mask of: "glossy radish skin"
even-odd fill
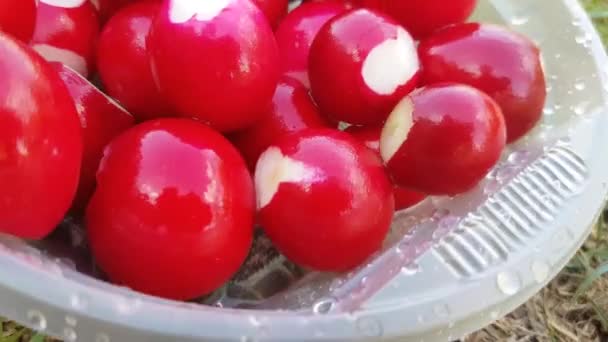
[[[236,272],[246,257],[252,241],[254,208],[254,195],[251,177],[241,157],[225,138],[202,124],[187,119],[157,119],[137,125],[119,136],[107,147],[97,176],[98,186],[87,210],[86,220],[88,234],[94,257],[113,282],[124,285],[147,294],[178,300],[189,300],[208,294],[220,286]]]
[[[99,22],[93,6],[87,0],[40,0],[37,12],[36,26],[31,46],[48,61],[64,63],[86,77],[93,71],[95,59],[95,49],[99,32]]]
[[[274,142],[288,134],[310,128],[324,128],[329,126],[325,119],[320,115],[307,90],[300,82],[288,77],[283,77],[279,83],[275,92],[270,112],[248,129],[234,134],[230,139],[240,151],[252,171],[253,171],[260,155]]]
[[[345,131],[369,148],[380,155],[380,139],[383,126],[369,126],[365,127],[361,126],[350,126]],[[393,190],[395,201],[395,210],[403,210],[411,207],[423,201],[427,196],[423,194],[394,184]]]
[[[384,121],[396,103],[415,88],[419,72],[419,63],[414,41],[409,34],[392,20],[380,14],[367,10],[352,10],[334,18],[321,28],[311,47],[309,61],[309,73],[312,94],[322,113],[337,121],[360,125],[380,124]]]
[[[145,1],[132,4],[122,9],[106,24],[100,36],[97,52],[97,67],[106,91],[123,105],[140,121],[170,115],[173,111],[160,94],[154,79],[150,65],[146,43],[152,22],[160,9],[160,2]]]
[[[437,30],[449,25],[462,23],[466,21],[473,12],[477,4],[477,0],[451,0],[447,1],[443,0],[357,0],[359,5],[384,12],[392,17],[407,29],[415,38],[420,39],[428,36]]]
[[[276,30],[275,35],[279,48],[281,59],[282,72],[301,81],[305,86],[309,87],[310,83],[308,75],[308,63],[310,48],[316,35],[324,24],[334,17],[346,11],[349,8],[344,4],[340,2],[315,2],[317,1],[303,4],[288,14]]]
[[[546,84],[539,49],[531,40],[519,34],[502,27],[483,24],[472,23],[448,27],[427,40],[423,41],[419,47],[420,56],[424,71],[423,76],[425,84],[448,82],[456,82],[471,85],[485,92],[493,98],[501,107],[506,121],[508,142],[513,142],[528,133],[541,119],[546,97]]]
[[[195,118],[222,132],[235,131],[246,128],[261,118],[268,109],[279,78],[279,61],[278,50],[273,33],[263,13],[250,0],[166,0],[152,27],[148,44],[153,67],[161,92],[182,116]]]
[[[27,239],[41,239],[48,235],[59,223],[70,207],[78,184],[82,151],[82,138],[77,113],[71,98],[63,83],[53,68],[31,49],[4,34],[0,33],[0,123],[0,231]]]
[[[32,36],[34,31],[34,27],[36,19],[36,0],[0,0],[0,31],[10,35],[26,43],[28,43]]]
[[[272,28],[276,28],[288,12],[288,6],[289,0],[253,0],[256,5],[260,8],[267,18]]]
[[[389,229],[394,209],[392,188],[379,156],[346,133],[327,129],[316,130],[312,129],[292,134],[267,149],[261,156],[256,168],[255,177],[259,221],[276,247],[285,255],[297,264],[317,270],[341,272],[358,266],[379,249]]]
[[[506,130],[503,117],[499,107],[491,98],[474,88],[465,85],[443,84],[426,87],[401,101],[389,117],[382,131],[380,147],[382,157],[385,162],[395,184],[431,195],[454,195],[468,191],[480,182],[498,161],[506,144]]]
[[[122,8],[130,4],[130,3],[152,1],[157,1],[155,0],[89,0],[95,8],[98,14],[101,23],[105,23],[116,13]]]
[[[99,90],[90,82],[73,70],[60,63],[52,63],[59,73],[75,103],[82,129],[84,149],[79,185],[73,208],[78,212],[83,211],[95,188],[95,176],[105,147],[111,140],[134,124],[134,118],[123,108]]]

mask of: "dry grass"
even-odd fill
[[[608,215],[604,215],[593,231],[592,235],[570,263],[551,283],[538,294],[511,314],[480,331],[466,338],[466,342],[525,342],[533,342],[608,341],[608,276],[603,276],[608,270]],[[49,342],[53,340],[12,323],[0,321],[0,342]],[[608,0],[581,0],[595,20],[598,30],[602,35],[604,42],[608,44]]]

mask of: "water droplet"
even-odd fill
[[[530,157],[530,152],[528,151],[516,151],[512,153],[511,153],[508,158],[508,162],[514,164],[519,164],[527,162]]]
[[[574,88],[579,91],[582,91],[586,89],[586,83],[585,85],[584,81],[578,81],[574,84]]]
[[[66,324],[67,324],[74,327],[77,325],[77,319],[75,317],[71,316],[66,316],[65,318]]]
[[[511,178],[517,173],[518,169],[515,167],[511,165],[506,165],[496,170],[495,176],[497,181],[502,184],[503,184]]]
[[[434,313],[438,316],[436,317],[448,317],[450,314],[450,310],[447,304],[438,304],[433,307],[433,309]]]
[[[526,25],[524,24],[528,23],[530,18],[527,16],[516,16],[511,19],[510,22],[512,25],[517,26]]]
[[[545,262],[541,261],[534,261],[531,266],[531,268],[535,281],[540,284],[540,283],[544,283],[547,279],[549,277],[550,269],[549,265]]]
[[[84,310],[87,308],[88,304],[87,300],[82,296],[77,294],[73,294],[70,298],[70,303],[73,308],[79,310]]]
[[[498,289],[506,295],[513,295],[517,293],[521,287],[521,281],[518,275],[514,273],[505,271],[498,274],[497,277],[497,283]]]
[[[136,313],[141,308],[142,304],[141,299],[137,298],[124,298],[122,299],[117,301],[116,306],[117,311],[121,314],[126,315],[128,315]]]
[[[313,312],[316,314],[326,314],[330,312],[333,308],[336,303],[335,299],[331,298],[326,298],[319,301],[313,305]]]
[[[367,317],[362,317],[357,320],[356,325],[358,330],[363,336],[368,337],[381,337],[384,333],[384,329],[381,322],[375,318]]]
[[[411,276],[416,274],[420,272],[422,270],[421,269],[420,265],[414,262],[413,262],[401,268],[400,273],[406,276]]]
[[[249,321],[251,325],[257,328],[258,328],[263,325],[262,324],[259,319],[255,316],[251,315],[250,317],[249,315]]]
[[[434,241],[438,241],[443,238],[451,232],[460,222],[460,218],[452,215],[448,215],[442,218],[441,218],[436,229],[432,234],[432,238]]]
[[[47,321],[44,315],[40,311],[36,310],[29,310],[26,315],[28,322],[33,329],[39,331],[44,331],[47,327]]]
[[[77,337],[77,334],[73,328],[67,327],[63,329],[63,336],[65,339],[65,341],[67,341],[71,342],[76,341]]]
[[[550,107],[547,107],[543,109],[543,114],[549,116],[554,114],[555,112],[555,110],[554,109]]]
[[[103,333],[100,333],[96,335],[95,342],[111,342],[110,337],[107,335]]]
[[[500,315],[500,312],[498,311],[492,311],[490,314],[490,316],[492,320],[496,320],[499,319]]]

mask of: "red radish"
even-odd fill
[[[380,139],[383,126],[369,126],[365,127],[361,126],[350,126],[345,131],[357,139],[370,149],[379,154],[380,154]],[[422,193],[416,192],[394,184],[393,191],[395,199],[395,210],[401,210],[409,208],[423,201],[427,196]]]
[[[146,40],[153,20],[160,9],[160,2],[138,2],[124,8],[109,20],[100,36],[97,52],[97,65],[101,79],[109,95],[115,98],[122,104],[140,121],[153,118],[170,115],[172,111],[161,95],[155,83],[149,61]]]
[[[278,49],[271,29],[263,13],[249,0],[166,0],[152,27],[148,42],[153,67],[161,92],[182,116],[193,117],[223,132],[243,129],[253,124],[267,112],[279,77],[279,64]]]
[[[396,107],[388,119],[382,131],[380,148],[381,154],[395,183],[404,187],[432,195],[455,195],[469,190],[479,183],[499,159],[506,143],[506,129],[500,108],[490,97],[476,89],[465,85],[449,84],[442,84],[427,87],[403,99]]]
[[[303,4],[288,14],[278,27],[275,34],[281,56],[281,60],[282,72],[301,81],[308,88],[310,84],[308,74],[308,64],[310,48],[316,35],[324,24],[334,17],[346,11],[349,7],[339,2],[312,2]]]
[[[220,286],[236,272],[248,254],[253,235],[254,195],[251,177],[240,155],[225,138],[204,125],[185,119],[158,119],[143,123],[130,129],[119,136],[107,147],[97,176],[98,186],[87,210],[86,221],[89,240],[96,261],[112,281],[148,294],[178,300],[189,300],[208,294]]]
[[[130,3],[150,1],[156,1],[154,0],[101,0],[90,0],[90,1],[97,11],[101,23],[105,23],[117,12],[123,7],[127,6]]]
[[[346,133],[328,129],[310,129],[286,136],[263,153],[258,162],[255,174],[255,182],[260,223],[276,247],[291,260],[300,265],[322,271],[346,271],[362,263],[380,248],[390,226],[394,209],[392,187],[380,159],[377,154]]]
[[[36,18],[36,0],[0,0],[0,31],[10,35],[26,43],[28,43],[33,35]]]
[[[42,239],[54,230],[70,207],[78,184],[82,151],[82,138],[80,125],[74,104],[65,86],[53,68],[30,48],[7,36],[0,33],[0,140],[0,231],[6,233],[29,239]]]
[[[95,176],[106,145],[117,135],[133,125],[134,119],[128,112],[110,98],[100,91],[91,83],[72,69],[60,63],[54,63],[53,65],[59,73],[75,103],[83,131],[84,150],[78,190],[73,206],[76,211],[83,211],[95,188]]]
[[[279,25],[280,21],[284,18],[288,11],[288,6],[289,0],[253,0],[256,5],[260,8],[267,18],[271,26],[275,28]]]
[[[254,170],[257,161],[260,155],[274,142],[278,139],[288,134],[309,128],[321,128],[329,126],[327,122],[322,118],[312,100],[307,89],[299,82],[288,77],[283,77],[278,85],[273,98],[272,108],[269,113],[260,120],[246,130],[238,132],[231,137],[231,140],[241,152],[249,166],[250,170]]]
[[[99,32],[99,23],[93,6],[86,0],[40,0],[37,12],[36,27],[31,44],[34,49],[49,61],[64,63],[86,77],[92,70],[94,66],[95,49]]]
[[[370,0],[355,0],[361,5],[370,8],[382,11],[395,19],[409,31],[415,38],[419,39],[428,36],[439,29],[449,25],[461,23],[467,20],[474,10],[477,4],[477,0]]]
[[[492,25],[471,23],[452,26],[441,31],[419,45],[420,56],[423,66],[423,76],[425,84],[448,82],[464,83],[475,87],[487,93],[501,106],[507,126],[507,141],[512,142],[527,134],[541,119],[546,97],[546,86],[539,48],[529,39],[508,29]]]
[[[378,124],[383,122],[397,102],[412,91],[416,85],[419,72],[419,64],[415,43],[407,31],[387,17],[365,9],[352,10],[334,18],[322,27],[314,41],[310,50],[309,71],[312,94],[322,112],[335,120],[359,125]]]

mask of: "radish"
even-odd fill
[[[244,129],[253,124],[267,112],[279,77],[279,55],[273,33],[263,13],[249,0],[165,0],[154,23],[147,41],[153,69],[162,93],[181,116],[194,118],[222,132]]]
[[[377,154],[346,133],[329,129],[311,129],[288,135],[267,149],[261,156],[256,167],[255,182],[260,223],[276,247],[285,255],[297,264],[317,270],[339,272],[348,270],[359,265],[380,248],[390,226],[394,209],[392,187],[380,159]]]
[[[423,69],[423,83],[428,84],[450,82],[464,83],[475,87],[487,93],[500,105],[507,125],[507,142],[514,142],[529,132],[540,121],[546,98],[546,83],[539,48],[530,39],[508,29],[492,25],[471,23],[453,26],[442,30],[420,44],[419,51]]]
[[[488,96],[476,89],[465,85],[451,84],[441,84],[427,87],[405,98],[398,104],[389,117],[382,131],[380,146],[381,155],[395,183],[406,188],[432,195],[455,195],[469,190],[479,183],[499,160],[506,143],[506,129],[501,111],[497,104]]]
[[[399,100],[411,92],[416,85],[419,72],[419,63],[414,41],[408,32],[388,17],[369,10],[360,9],[349,11],[332,19],[321,28],[311,47],[309,61],[309,73],[312,94],[322,112],[334,120],[361,125],[378,124],[382,123]]]

